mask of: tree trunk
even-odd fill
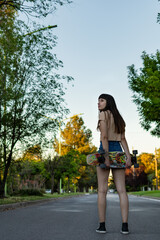
[[[68,192],[69,194],[70,186],[70,180],[68,176]]]
[[[3,180],[1,181],[0,188],[0,198],[4,198],[5,196],[5,185],[7,178],[9,168],[11,163],[12,151],[11,152],[9,155],[8,160],[7,158],[7,163],[5,165],[3,177]]]
[[[2,182],[0,184],[0,198],[4,198],[5,196],[5,184],[6,183]]]
[[[54,192],[54,173],[51,178],[51,194],[55,193]]]

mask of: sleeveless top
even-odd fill
[[[115,132],[115,125],[113,115],[108,109],[107,111],[103,111],[99,113],[99,121],[105,121],[107,125],[107,130],[106,135],[108,139],[108,141],[118,141],[120,142],[124,136],[124,132],[123,134],[119,134]]]

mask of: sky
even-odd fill
[[[83,113],[83,119],[87,128],[91,129],[93,136],[93,144],[99,148],[99,143],[100,133],[96,130],[98,118],[98,110],[97,106],[98,98],[101,93],[111,94],[115,98],[118,108],[126,123],[126,137],[130,150],[137,149],[139,154],[143,152],[154,153],[155,147],[160,149],[160,139],[154,137],[148,132],[142,129],[139,122],[139,117],[135,103],[132,102],[132,93],[128,86],[128,73],[127,66],[134,64],[137,70],[142,66],[141,54],[145,50],[148,54],[155,53],[160,47],[160,24],[157,23],[157,15],[160,10],[160,3],[156,0],[111,0],[73,0],[73,3],[59,8],[55,13],[42,20],[44,25],[59,25],[53,30],[58,39],[58,43],[54,50],[58,58],[63,61],[64,66],[60,73],[74,77],[74,86],[69,83],[65,98],[70,112],[69,117],[75,114]]]

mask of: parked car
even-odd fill
[[[47,189],[46,188],[45,193],[51,193],[51,189]]]
[[[114,193],[115,191],[115,189],[109,189],[108,192],[110,193]]]

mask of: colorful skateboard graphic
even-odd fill
[[[126,158],[127,160],[125,153],[123,152],[109,152],[110,169],[111,168],[125,168]],[[104,156],[105,152],[101,153],[100,153],[96,152],[98,153],[88,154],[86,160],[87,160],[87,164],[94,166],[101,165],[99,164],[104,164],[105,159]],[[137,150],[133,150],[133,155],[131,155],[132,165],[134,165],[135,168],[137,168],[140,166],[137,164],[137,160],[136,155],[138,153]]]

